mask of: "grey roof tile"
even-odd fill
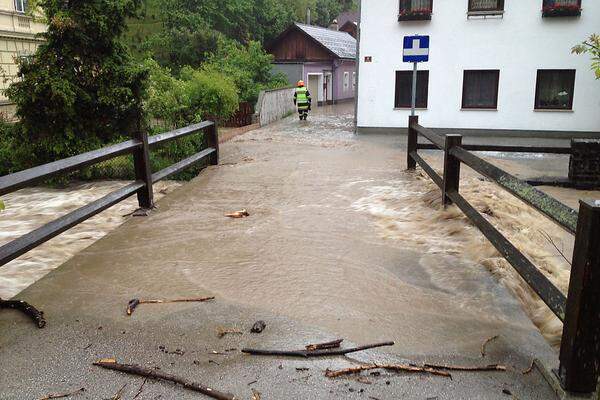
[[[346,32],[342,32],[315,26],[296,23],[299,28],[318,42],[328,49],[338,57],[345,59],[355,59],[356,57],[357,44],[356,39]]]

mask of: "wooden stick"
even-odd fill
[[[126,312],[129,317],[134,312],[138,305],[143,304],[164,304],[169,303],[192,302],[204,302],[216,299],[213,297],[205,297],[203,298],[189,298],[169,300],[159,300],[155,299],[147,300],[134,299],[130,300],[127,307]]]
[[[487,339],[482,343],[481,350],[481,356],[484,357],[485,357],[486,353],[486,347],[488,343],[498,338],[499,336],[498,334]]]
[[[531,363],[528,369],[525,370],[521,373],[524,375],[526,375],[530,373],[534,370],[535,364],[535,358]]]
[[[145,377],[144,380],[139,388],[137,393],[136,394],[133,398],[132,400],[134,400],[138,398],[140,396],[147,381],[148,377]]]
[[[49,400],[63,398],[73,396],[80,393],[85,391],[85,388],[81,388],[77,390],[72,392],[61,394],[51,394],[39,399],[40,400]]]
[[[25,314],[33,320],[40,329],[46,327],[46,322],[43,311],[40,311],[31,305],[24,301],[16,300],[2,300],[0,297],[0,309],[14,309],[20,311]]]
[[[151,370],[135,365],[130,365],[111,362],[98,361],[93,364],[106,369],[114,370],[130,374],[146,377],[150,379],[169,381],[181,385],[185,388],[193,391],[202,393],[212,398],[219,400],[236,400],[236,397],[227,393],[223,393],[198,383],[192,382],[182,378],[156,370]]]
[[[435,364],[425,363],[423,367],[430,368],[441,370],[468,371],[506,371],[506,367],[502,365],[494,364],[489,365],[485,366],[463,366],[443,365],[439,365]]]
[[[334,350],[314,350],[316,351],[300,350],[289,351],[273,350],[251,349],[246,348],[241,350],[244,353],[253,355],[276,356],[303,357],[305,358],[312,357],[332,356],[343,355],[355,352],[362,351],[369,349],[387,346],[393,346],[395,342],[384,342],[380,343],[367,345],[354,348]]]
[[[315,344],[310,344],[306,346],[306,350],[311,351],[329,349],[335,348],[339,348],[344,339],[339,339],[332,341],[323,343]]]
[[[360,373],[361,372],[376,369],[383,369],[392,371],[416,373],[424,373],[451,378],[451,374],[443,371],[438,371],[431,368],[397,364],[386,364],[382,365],[376,364],[367,365],[339,370],[326,370],[325,375],[330,378],[335,378],[341,376]]]

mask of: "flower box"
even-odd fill
[[[432,9],[404,9],[400,11],[398,19],[400,21],[428,20],[431,20]]]
[[[566,17],[581,16],[581,7],[577,4],[568,5],[560,4],[556,4],[552,3],[554,4],[545,5],[542,10],[542,17]]]

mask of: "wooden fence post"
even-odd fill
[[[207,139],[207,143],[208,147],[215,148],[216,152],[210,155],[210,165],[219,165],[219,145],[218,130],[217,123],[215,122],[210,126],[206,129]]]
[[[448,205],[453,203],[448,196],[448,192],[455,191],[459,191],[460,172],[461,166],[460,161],[450,154],[450,150],[454,147],[462,145],[462,135],[451,134],[445,136],[444,161],[443,191],[442,196],[443,205]]]
[[[591,393],[595,391],[598,383],[600,356],[600,201],[581,201],[580,205],[577,229],[563,332],[560,354],[560,366],[558,374],[564,389],[570,392],[581,393]]]
[[[147,209],[152,209],[154,205],[153,200],[153,187],[152,174],[150,162],[149,148],[147,131],[143,128],[142,128],[141,120],[138,124],[134,137],[142,142],[142,146],[133,152],[135,174],[136,180],[141,180],[146,184],[137,193],[138,201],[140,208]]]
[[[418,135],[417,131],[414,129],[414,125],[418,125],[418,116],[409,116],[408,125],[408,131],[407,154],[407,169],[412,170],[416,169],[416,162],[410,154],[417,151]]]

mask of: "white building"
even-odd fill
[[[496,130],[550,131],[561,134],[568,132],[600,132],[600,80],[596,80],[590,68],[591,56],[571,54],[571,48],[586,39],[593,33],[600,33],[600,0],[362,0],[359,33],[359,60],[357,114],[357,132],[366,132],[375,128],[406,128],[410,109],[412,64],[402,63],[403,37],[416,34],[429,35],[431,39],[430,62],[419,64],[417,107],[421,125],[433,128],[448,128]]]

